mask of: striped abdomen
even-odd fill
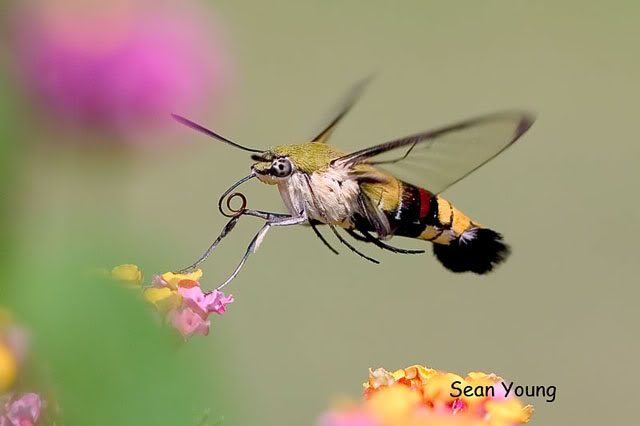
[[[387,215],[395,235],[421,239],[431,241],[435,243],[448,245],[452,241],[461,237],[465,238],[465,232],[482,227],[475,223],[453,206],[449,201],[426,190],[401,181],[401,193],[398,205],[394,210],[388,211]]]
[[[409,237],[432,241],[434,253],[439,261],[448,269],[455,272],[464,272],[469,271],[480,274],[486,273],[492,270],[494,266],[504,261],[511,252],[499,233],[475,223],[457,209],[447,200],[421,188],[399,181],[401,194],[397,207],[387,212],[387,216],[392,227],[394,235]]]
[[[481,274],[491,271],[494,266],[505,260],[509,253],[509,248],[504,243],[501,235],[472,221],[453,206],[449,201],[426,190],[404,182],[387,175],[385,182],[365,183],[360,185],[368,200],[382,210],[388,222],[388,229],[382,228],[371,219],[376,217],[369,212],[367,220],[355,220],[355,229],[362,227],[369,231],[375,230],[381,236],[395,235],[432,241],[434,253],[439,261],[448,269],[455,272],[469,271]],[[367,212],[365,204],[363,211]],[[383,233],[378,232],[379,227]]]

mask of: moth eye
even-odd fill
[[[272,163],[272,170],[274,175],[278,177],[285,177],[290,175],[292,171],[292,166],[289,160],[285,158],[280,158]]]

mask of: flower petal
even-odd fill
[[[206,295],[208,304],[206,309],[210,312],[214,312],[222,316],[226,311],[226,305],[235,301],[232,295],[226,296],[221,292],[215,289],[214,291]]]
[[[208,315],[207,309],[207,305],[204,294],[199,286],[193,286],[189,287],[179,287],[178,290],[179,294],[183,297],[183,304],[197,314],[203,319],[207,319]],[[188,282],[194,282],[193,280]],[[180,282],[184,282],[184,280]]]
[[[193,335],[193,334],[208,335],[210,328],[210,321],[204,319],[189,308],[183,308],[185,309],[173,310],[170,314],[170,320],[172,324],[181,334],[185,339]]]
[[[178,274],[171,272],[164,273],[161,277],[165,282],[167,282],[169,287],[177,291],[178,283],[182,280],[186,280],[199,281],[203,274],[202,270],[199,269],[195,271],[188,274]]]
[[[233,296],[226,297],[222,292],[215,290],[209,293],[203,293],[201,288],[197,285],[191,285],[197,282],[189,280],[182,280],[177,290],[183,298],[184,305],[190,308],[204,319],[207,319],[210,313],[224,314],[226,311],[225,305],[233,302]]]
[[[121,281],[125,284],[132,287],[137,287],[141,286],[142,278],[143,277],[142,272],[137,265],[129,264],[125,264],[114,267],[111,271],[111,276],[115,279]]]
[[[170,311],[179,307],[182,305],[182,299],[181,295],[167,287],[161,288],[149,287],[144,290],[143,295],[146,300],[154,305],[163,315]]]
[[[158,288],[162,288],[169,287],[168,283],[161,277],[163,276],[156,275],[152,277],[151,287]]]

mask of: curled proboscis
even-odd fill
[[[235,217],[239,216],[243,214],[246,208],[247,202],[246,198],[243,193],[238,192],[234,192],[227,196],[225,202],[227,209],[230,213],[224,211],[224,209],[220,209],[222,214],[227,217]],[[240,207],[235,210],[231,205],[232,200],[237,197],[239,197],[242,203]]]

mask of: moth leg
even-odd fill
[[[364,258],[376,264],[379,264],[380,262],[364,254],[359,251],[340,235],[337,230],[333,224],[328,224],[331,229],[339,240],[350,249],[355,253]]]
[[[420,254],[425,253],[425,250],[411,250],[394,247],[385,243],[378,238],[375,237],[366,230],[362,229],[357,229],[364,237],[364,241],[370,242],[374,244],[382,249],[388,250],[395,253],[406,254]]]
[[[199,265],[205,261],[221,241],[235,226],[241,215],[239,215],[231,218],[227,224],[224,227],[221,233],[200,258],[191,265],[174,273],[182,274],[195,269]]]
[[[361,232],[364,236],[358,235],[352,228],[351,230],[347,229],[346,232],[355,239],[359,241],[373,243],[380,248],[385,249],[391,251],[395,253],[408,254],[421,254],[426,252],[423,250],[410,250],[397,248],[384,243],[380,239],[375,237],[365,230],[356,228],[357,231]]]
[[[329,248],[331,251],[337,255],[339,255],[339,252],[330,245],[329,243],[323,236],[320,232],[317,227],[317,223],[314,221],[310,221],[310,225],[318,238],[323,242],[325,246]]]
[[[277,213],[267,212],[259,210],[244,209],[242,214],[257,217],[263,219],[267,221],[273,221],[284,218],[289,218],[294,217],[289,214]]]
[[[267,222],[253,238],[240,262],[229,278],[216,288],[217,291],[223,288],[236,277],[244,265],[249,255],[257,251],[265,236],[269,229],[273,226],[288,226],[297,225],[306,222],[308,219],[306,214],[299,216],[284,216]]]
[[[352,229],[346,229],[346,232],[353,238],[358,241],[364,242],[368,242],[370,241],[366,238],[358,234]]]
[[[180,274],[195,270],[195,268],[205,261],[221,241],[235,226],[239,218],[243,215],[248,215],[271,221],[280,220],[286,218],[291,218],[292,216],[288,214],[266,212],[258,210],[245,209],[242,213],[232,217],[224,227],[221,233],[200,258],[191,265],[187,267],[175,272]]]

